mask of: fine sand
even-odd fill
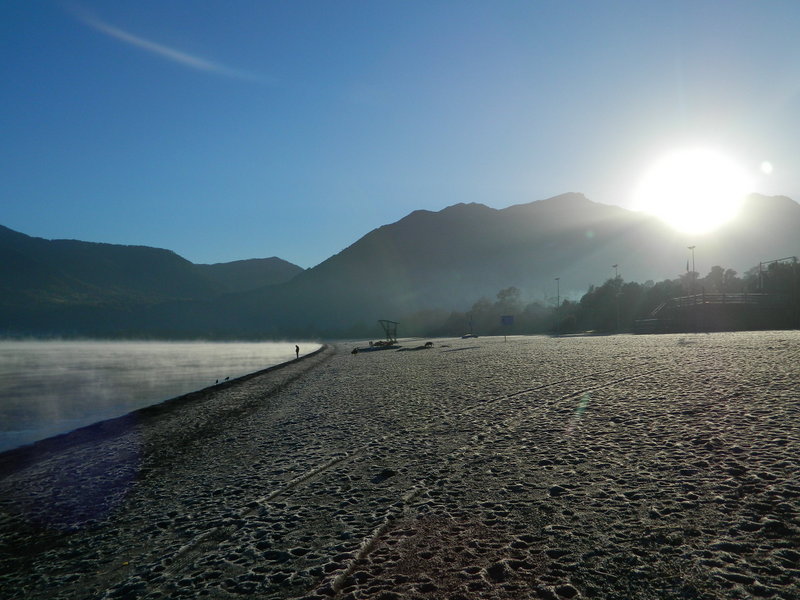
[[[730,598],[800,598],[800,331],[734,334],[434,340],[434,348],[415,350],[422,342],[402,343],[403,349],[350,354],[353,345],[343,344],[277,368],[0,456],[0,596],[4,598],[294,598],[317,599]]]

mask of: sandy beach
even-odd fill
[[[354,344],[328,345],[312,356],[0,456],[0,598],[138,598],[401,599],[648,598],[800,598],[800,331],[647,336],[486,338],[435,340],[433,348],[419,349],[423,341],[404,342],[401,349],[350,354]]]

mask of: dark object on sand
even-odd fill
[[[432,348],[434,344],[430,341],[429,341],[424,344],[425,348]]]
[[[358,348],[354,348],[351,352],[351,354],[356,355],[354,354],[358,354],[359,350]]]
[[[397,473],[396,471],[390,468],[384,468],[381,472],[376,475],[371,481],[375,484],[380,483],[391,477],[395,476]]]
[[[394,342],[395,341],[390,342],[386,341],[379,341],[372,344],[368,347],[357,347],[350,353],[354,354],[364,352],[368,352],[391,349],[397,349],[401,347]]]

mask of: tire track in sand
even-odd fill
[[[493,443],[486,433],[505,431],[518,427],[525,418],[524,410],[497,423],[495,404],[551,388],[573,384],[610,373],[617,373],[619,369],[608,369],[574,377],[556,380],[495,397],[468,408],[460,414],[471,415],[483,409],[492,409],[492,414],[485,417],[492,420],[482,432],[472,436],[468,443],[452,451],[449,455],[446,465],[420,479],[403,493],[400,505],[396,504],[388,509],[381,524],[363,538],[353,559],[345,563],[344,570],[334,572],[327,578],[333,590],[337,592],[341,589],[342,583],[362,558],[366,558],[382,537],[396,520],[411,513],[411,503],[429,488],[424,481],[440,477],[443,470],[465,458],[467,453],[479,451]],[[162,573],[164,577],[160,583],[149,588],[147,597],[157,597],[179,574],[192,566],[195,559],[233,538],[245,525],[246,519],[264,510],[271,501],[291,495],[295,491],[323,477],[334,468],[350,463],[363,456],[371,446],[391,444],[406,436],[408,432],[398,432],[381,436],[353,450],[332,458],[300,475],[268,494],[250,502],[236,511],[238,517],[235,524],[217,526],[198,535],[180,547],[171,558],[171,562]],[[570,399],[598,390],[610,387],[664,370],[664,367],[603,382],[564,394],[544,405],[551,407]],[[420,433],[427,433],[427,425]]]
[[[483,417],[491,420],[481,432],[472,436],[466,444],[450,452],[446,464],[435,473],[430,473],[422,477],[402,494],[402,500],[388,509],[381,524],[363,538],[353,559],[345,564],[344,570],[332,573],[328,579],[336,592],[342,583],[360,559],[367,557],[383,535],[389,530],[396,519],[412,512],[411,503],[428,489],[425,481],[441,476],[441,471],[464,459],[467,453],[479,451],[492,443],[487,433],[512,430],[520,425],[525,417],[525,410],[507,417],[498,422],[496,418],[496,404],[544,390],[597,378],[610,373],[617,373],[619,369],[608,369],[574,377],[552,381],[513,392],[500,395],[465,409],[462,414],[471,415],[483,409],[491,410],[493,414]],[[163,577],[158,584],[150,586],[145,597],[158,597],[177,576],[191,567],[196,559],[234,537],[246,524],[247,518],[257,514],[278,498],[285,497],[319,479],[337,467],[348,464],[363,456],[368,449],[377,445],[390,445],[406,436],[407,431],[384,435],[363,443],[359,447],[332,458],[319,465],[308,470],[268,494],[249,502],[235,511],[237,517],[232,524],[216,526],[196,536],[181,546],[171,557],[171,562],[162,573]],[[550,407],[575,397],[664,370],[664,367],[602,382],[567,393],[544,405]],[[103,598],[111,598],[113,589],[108,587]],[[418,432],[423,435],[429,432],[429,423]]]
[[[387,512],[381,525],[374,529],[372,533],[362,539],[358,550],[342,571],[337,572],[320,582],[320,587],[324,589],[326,585],[334,594],[334,598],[340,598],[349,576],[354,573],[400,518],[412,516],[412,502],[430,488],[422,479],[403,493],[401,507],[395,506]],[[443,472],[452,470],[454,464],[465,460],[468,453],[478,452],[492,444],[493,440],[483,432],[472,436],[469,442],[449,454],[446,463],[435,472],[425,477],[430,480],[441,478]],[[546,404],[545,408],[552,408],[568,400],[596,391],[608,388],[666,370],[668,366],[618,378],[564,394]],[[589,375],[556,381],[497,397],[480,404],[465,412],[472,413],[495,402],[514,398],[560,385],[567,384],[579,379],[596,376],[598,371]],[[494,418],[488,431],[495,433],[512,431],[524,421],[526,415],[517,413],[499,422]],[[617,372],[615,369],[599,373]]]

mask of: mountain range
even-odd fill
[[[239,292],[266,285],[285,282],[301,272],[301,268],[278,258],[256,259],[209,265],[195,265],[171,251],[157,248],[94,243],[71,240],[48,240],[27,236],[0,225],[0,288],[4,302],[42,302],[88,304],[150,304],[172,299],[202,299],[229,292]]]
[[[525,299],[553,303],[557,279],[561,297],[579,298],[590,286],[600,284],[614,275],[613,264],[627,281],[672,279],[686,270],[690,246],[695,246],[696,270],[704,274],[715,264],[742,272],[763,261],[800,254],[800,205],[786,197],[749,196],[739,218],[710,234],[688,236],[675,231],[652,216],[588,200],[582,194],[572,193],[497,210],[480,204],[457,204],[436,212],[417,210],[396,222],[371,231],[344,250],[309,270],[276,258],[198,266],[165,249],[33,238],[0,226],[0,332],[8,334],[197,337],[359,336],[374,329],[377,318],[399,320],[421,311],[463,310],[482,297],[493,298],[498,291],[514,285]]]

